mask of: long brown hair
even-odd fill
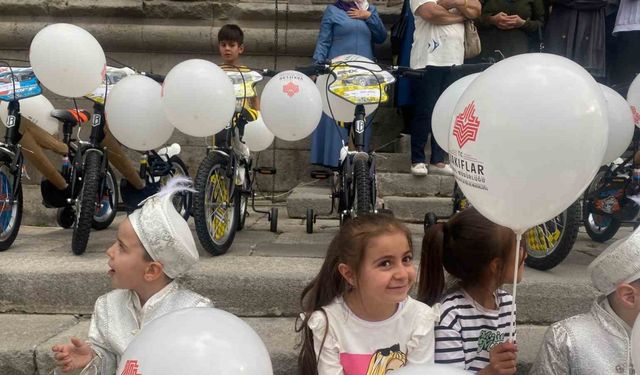
[[[461,287],[487,282],[487,271],[491,262],[497,258],[501,260],[498,275],[491,275],[497,279],[502,279],[503,270],[509,259],[510,253],[514,248],[515,235],[510,229],[496,224],[483,217],[475,208],[471,207],[453,216],[448,222],[431,225],[427,230],[424,237],[422,247],[418,292],[417,299],[429,305],[439,302],[445,290],[445,277],[444,270],[459,280]]]
[[[338,270],[338,266],[342,263],[346,264],[357,274],[360,268],[365,251],[370,241],[374,238],[382,235],[400,233],[405,235],[411,249],[412,247],[411,234],[407,227],[396,219],[389,215],[375,214],[366,214],[355,218],[347,222],[340,230],[330,243],[324,262],[318,274],[304,289],[301,295],[301,307],[303,314],[296,320],[296,332],[301,332],[300,350],[298,361],[298,374],[303,375],[317,375],[317,360],[314,348],[313,333],[307,324],[313,312],[322,311],[322,307],[327,305],[347,291],[348,285]],[[327,324],[322,344],[324,345],[329,323],[327,319]]]

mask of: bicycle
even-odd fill
[[[226,129],[218,134],[219,146],[207,146],[206,155],[198,169],[194,183],[196,191],[193,198],[193,215],[198,238],[205,250],[216,256],[226,253],[234,240],[236,232],[243,229],[248,211],[248,200],[250,196],[253,211],[266,214],[269,222],[271,232],[277,232],[278,208],[273,206],[269,212],[256,209],[253,191],[254,173],[273,175],[277,172],[274,168],[252,168],[253,162],[248,148],[242,141],[245,126],[248,122],[248,117],[252,115],[245,106],[247,100],[257,96],[255,86],[264,76],[257,71],[248,68],[232,67],[226,73],[233,82],[236,99],[236,110],[232,119]],[[269,70],[263,70],[263,74],[270,74]]]

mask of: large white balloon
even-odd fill
[[[640,314],[636,319],[632,330],[631,337],[631,357],[633,365],[635,369],[640,369]]]
[[[235,97],[233,85],[231,81],[223,70],[211,62],[199,59],[193,59],[182,62],[170,70],[165,79],[162,92],[162,102],[165,113],[169,121],[178,129],[184,133],[196,137],[203,137],[213,135],[225,128],[231,120],[235,110]]]
[[[27,119],[50,134],[53,135],[58,132],[59,125],[57,120],[50,115],[54,108],[50,101],[42,95],[38,95],[36,96],[20,100],[20,110],[22,117]],[[8,114],[8,102],[0,101],[0,119],[5,125]]]
[[[161,86],[153,79],[140,75],[132,75],[121,79],[109,92],[105,108],[105,116],[111,133],[125,146],[139,151],[148,151],[164,145],[172,135],[174,128],[165,117],[161,104],[160,96]]]
[[[120,361],[117,374],[142,374],[165,375],[189,374],[250,375],[272,375],[273,371],[268,351],[259,336],[245,322],[231,314],[214,308],[190,308],[172,312],[154,320],[144,327],[127,348]]]
[[[629,104],[622,96],[612,89],[604,85],[600,85],[604,95],[607,106],[608,124],[608,144],[602,162],[603,165],[607,165],[619,157],[625,152],[632,140],[634,132],[634,125],[633,116]]]
[[[35,75],[48,89],[57,94],[69,97],[80,97],[90,92],[100,85],[104,77],[106,66],[106,58],[101,46],[95,38],[87,31],[77,26],[64,23],[59,23],[48,26],[39,31],[31,42],[29,58]]]
[[[440,147],[446,151],[448,150],[449,132],[449,128],[452,122],[455,106],[462,94],[473,81],[481,73],[475,73],[459,79],[450,85],[439,97],[435,105],[432,116],[432,135]]]
[[[317,77],[316,81],[316,85],[321,95],[323,113],[337,121],[350,122],[354,121],[355,111],[355,105],[345,100],[330,92],[327,86],[327,81],[331,75],[324,74]],[[341,61],[350,62],[350,65],[358,66],[375,71],[382,69],[371,60],[362,56],[351,54],[337,56],[331,60],[332,63],[343,62]],[[365,105],[365,112],[367,116],[374,112],[378,107],[378,103]],[[330,85],[334,80],[333,78],[329,82]]]
[[[274,76],[265,86],[261,96],[261,111],[264,122],[271,132],[278,138],[289,141],[294,141],[302,139],[310,135],[317,126],[321,116],[322,111],[320,94],[313,82],[305,75],[296,71],[284,71]]]
[[[582,67],[568,59],[551,54],[525,54],[508,58],[487,69],[471,83],[456,105],[449,138],[449,153],[456,180],[467,198],[486,217],[496,223],[510,228],[518,233],[558,215],[577,199],[592,180],[600,166],[607,144],[607,117],[605,100],[599,85]]]
[[[244,131],[243,140],[251,151],[258,152],[267,149],[272,143],[274,139],[274,135],[266,126],[261,116],[255,120],[247,123]]]
[[[631,107],[633,115],[635,126],[640,128],[640,75],[637,75],[630,86],[627,96],[627,100]]]
[[[460,375],[467,375],[472,373],[458,368],[450,365],[440,364],[429,364],[427,365],[408,365],[399,369],[393,371],[393,375]]]

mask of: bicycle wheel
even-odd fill
[[[238,190],[232,188],[234,172],[228,169],[233,168],[226,157],[212,152],[206,156],[200,165],[195,180],[195,187],[198,192],[194,194],[193,205],[193,213],[197,235],[203,247],[213,255],[221,255],[227,252],[233,241],[238,224],[240,209]]]
[[[89,238],[93,219],[98,205],[97,199],[98,189],[101,183],[101,171],[102,155],[97,152],[89,150],[86,156],[83,168],[83,177],[82,186],[79,194],[76,199],[76,220],[74,224],[72,240],[72,250],[74,254],[79,255],[85,252]]]
[[[583,217],[583,224],[587,233],[591,239],[597,242],[605,242],[612,238],[617,232],[621,226],[621,222],[612,216],[608,215],[599,214],[592,212],[593,202],[592,200],[595,193],[603,184],[603,180],[607,173],[607,167],[603,167],[597,174],[585,193],[584,192],[583,207],[584,212]]]
[[[16,238],[20,227],[22,217],[23,203],[22,189],[21,182],[18,181],[17,189],[14,189],[14,178],[6,164],[2,163],[0,166],[0,251],[6,250],[12,245]]]
[[[191,192],[181,192],[183,193],[176,194],[173,199],[173,203],[176,209],[186,221],[188,220],[191,214],[191,209],[193,197]],[[169,159],[169,163],[171,163],[171,172],[169,176],[166,176],[161,179],[161,185],[164,185],[170,177],[179,176],[189,177],[188,169],[179,156],[175,155]]]
[[[373,210],[372,194],[371,183],[371,177],[369,173],[369,164],[367,158],[362,157],[358,159],[357,154],[354,160],[355,197],[355,211],[357,215],[368,213]]]
[[[96,197],[99,203],[96,208],[96,211],[92,219],[92,228],[96,230],[103,230],[109,227],[115,218],[117,211],[117,206],[119,198],[117,185],[114,174],[110,167],[109,167],[102,182],[102,189],[98,189]],[[102,196],[98,195],[101,193]]]
[[[245,223],[247,214],[248,202],[249,195],[251,194],[250,187],[250,172],[247,170],[245,170],[245,174],[242,186],[242,190],[238,192],[239,200],[239,217],[238,221],[237,230],[240,231],[244,228]]]
[[[555,218],[545,223],[530,229],[523,235],[524,246],[528,256],[525,261],[528,266],[540,270],[547,270],[556,266],[564,260],[570,252],[576,240],[580,224],[581,213],[579,200]]]

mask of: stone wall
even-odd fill
[[[224,23],[237,23],[244,29],[246,50],[243,63],[249,66],[282,69],[309,64],[317,36],[318,28],[327,1],[292,0],[288,1],[248,1],[130,0],[0,0],[0,59],[28,59],[29,42],[39,30],[48,24],[62,22],[73,23],[86,29],[96,37],[109,57],[140,70],[165,74],[176,64],[189,58],[202,58],[218,62],[217,49],[217,32]],[[275,183],[275,191],[287,191],[302,181],[309,180],[309,139],[296,142],[276,141],[273,147],[259,154],[259,165],[271,165],[274,159],[278,172]],[[374,123],[375,130],[373,141],[374,146],[386,143],[398,134],[400,119],[391,107],[380,110]],[[186,136],[176,131],[172,139],[183,146],[183,157],[193,174],[205,152],[206,140]],[[390,25],[401,10],[397,0],[388,1],[374,1],[385,24]],[[70,100],[45,93],[56,107],[68,107],[74,105]],[[390,58],[389,40],[377,49],[377,56],[384,61]],[[272,177],[266,176],[259,179],[260,190],[272,190]],[[37,183],[40,179],[38,173],[30,168],[31,183]],[[78,106],[90,108],[90,102],[79,100]],[[13,65],[22,66],[29,63],[12,61]],[[115,61],[109,61],[111,65],[119,66]],[[132,152],[132,161],[138,157]]]

